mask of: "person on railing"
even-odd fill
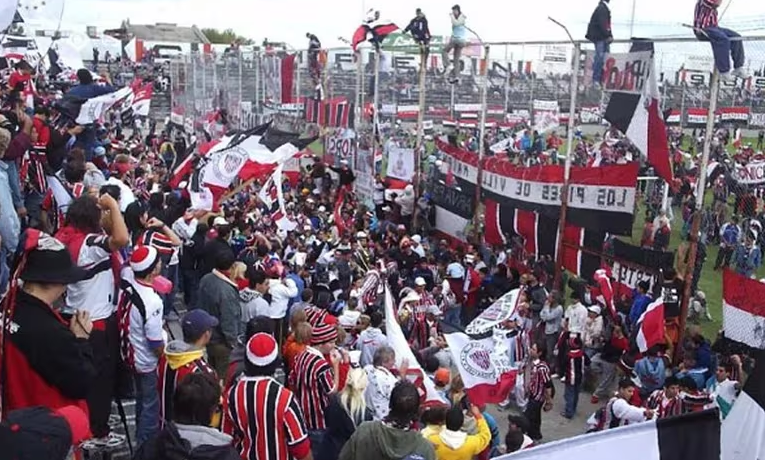
[[[319,85],[321,80],[321,67],[319,61],[319,57],[321,50],[321,42],[315,35],[309,32],[310,33],[306,33],[306,37],[309,41],[308,52],[309,72],[314,85]]]
[[[592,79],[595,86],[598,87],[602,84],[604,63],[606,54],[610,51],[610,45],[613,40],[613,36],[611,26],[611,13],[608,5],[610,0],[601,0],[593,13],[589,23],[586,38],[595,45],[595,55],[593,61],[593,75]]]
[[[416,8],[416,16],[414,17],[403,31],[403,33],[411,33],[413,39],[419,46],[421,51],[426,59],[430,49],[428,47],[431,37],[427,18],[420,8]]]
[[[453,49],[452,74],[449,78],[450,84],[456,84],[460,81],[458,79],[460,72],[460,61],[462,50],[466,44],[467,38],[466,16],[462,13],[459,5],[452,6],[452,14],[450,15],[452,27],[452,33],[449,41],[443,49],[442,56],[445,73],[448,74],[450,66],[449,54]]]
[[[743,68],[745,61],[744,47],[739,34],[729,29],[719,27],[717,10],[723,0],[698,0],[695,8],[694,21],[694,33],[699,40],[711,42],[716,67],[720,74],[720,78],[725,81],[733,81],[738,77],[745,80],[748,76]],[[733,58],[733,70],[731,73],[731,67],[729,55]]]

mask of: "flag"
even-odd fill
[[[618,317],[614,301],[614,292],[608,270],[603,269],[597,269],[592,277],[600,292],[598,299],[607,309],[610,314],[612,319],[617,319]]]
[[[445,404],[446,402],[436,389],[435,384],[430,378],[426,376],[407,340],[397,320],[397,316],[392,295],[389,286],[386,285],[384,296],[385,324],[388,343],[395,350],[396,367],[400,366],[405,358],[408,363],[409,371],[418,385],[422,394],[422,399],[427,403],[440,403]]]
[[[378,18],[366,22],[357,28],[352,37],[351,45],[354,51],[356,51],[359,45],[366,40],[369,35],[371,35],[370,42],[377,45],[381,44],[384,39],[389,35],[399,29],[397,25],[391,21],[387,20],[382,20]]]
[[[674,267],[675,251],[667,252],[645,248],[629,244],[618,239],[613,239],[612,244],[614,261],[611,269],[614,282],[613,290],[616,299],[626,296],[630,297],[640,281],[646,281],[649,285],[648,292],[652,292],[656,284],[662,282],[660,273]]]
[[[296,63],[297,55],[291,54],[281,59],[281,102],[285,104],[293,103],[293,91],[294,75],[296,67],[300,63]]]
[[[276,224],[278,228],[287,232],[292,231],[296,228],[297,224],[294,220],[288,217],[283,194],[282,179],[285,161],[279,163],[271,176],[261,190],[259,194],[259,198],[266,206],[272,220]]]
[[[466,392],[472,404],[480,405],[491,403],[495,404],[503,402],[514,388],[518,372],[518,368],[511,368],[503,347],[496,347],[494,336],[478,340],[473,339],[462,331],[443,334],[455,364],[464,383]]]
[[[125,99],[131,96],[133,92],[131,88],[126,87],[117,91],[100,96],[88,99],[82,103],[79,109],[79,113],[76,119],[76,123],[82,125],[87,125],[92,124],[101,119],[108,110]]]
[[[723,275],[723,327],[726,338],[757,349],[765,349],[765,302],[765,283],[745,277],[727,269]]]
[[[499,457],[496,460],[576,460],[580,459],[595,460],[687,460],[720,460],[721,444],[720,434],[721,430],[718,412],[710,410],[674,417],[650,421],[578,436],[549,443]],[[756,458],[746,456],[741,459]]]
[[[664,306],[663,297],[660,297],[647,306],[645,311],[638,320],[638,332],[636,338],[637,344],[641,353],[645,353],[650,348],[656,345],[666,343],[665,330]]]
[[[132,106],[133,115],[138,116],[147,117],[149,114],[153,92],[153,86],[151,83],[147,83],[138,87],[135,91]]]
[[[604,118],[626,135],[639,151],[647,157],[648,162],[654,169],[657,175],[670,184],[673,180],[673,175],[667,138],[667,131],[660,105],[660,97],[653,54],[649,60],[649,66],[647,78],[640,93],[616,92],[612,93]]]
[[[765,457],[765,353],[761,349],[752,351],[752,356],[755,360],[755,366],[727,416],[722,423],[721,442],[721,460],[759,460]]]
[[[305,104],[304,118],[307,122],[317,124],[321,126],[353,129],[355,125],[355,104],[348,102],[347,98],[339,97],[327,100],[314,99],[306,99]]]

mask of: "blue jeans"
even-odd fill
[[[326,434],[326,430],[308,430],[308,435],[311,445],[311,451],[314,458],[318,458],[323,440]]]
[[[11,194],[14,206],[18,209],[19,208],[24,207],[24,200],[22,194],[19,175],[19,169],[16,160],[3,160],[7,166],[6,171],[8,175]]]
[[[565,387],[564,397],[565,403],[564,416],[570,419],[575,416],[578,404],[580,389],[580,385],[572,385],[566,384]]]
[[[717,27],[711,27],[703,30],[708,35],[699,34],[696,36],[702,41],[707,41],[711,42],[716,67],[720,73],[728,73],[731,69],[729,54],[733,60],[733,67],[736,69],[743,67],[745,62],[745,57],[743,43],[741,40],[731,41],[730,37],[740,37],[739,34],[729,29]]]
[[[155,435],[159,432],[160,405],[157,382],[157,375],[155,371],[148,373],[134,373],[136,404],[135,408],[136,420],[136,444],[140,445]]]
[[[448,324],[455,326],[461,326],[461,306],[456,306],[452,308],[448,308],[445,310],[444,321]]]
[[[595,42],[595,55],[593,61],[593,83],[603,83],[603,74],[606,54],[610,51],[610,46],[608,42],[604,41]]]

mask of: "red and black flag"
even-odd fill
[[[346,128],[353,129],[355,125],[354,118],[355,104],[351,103],[345,98],[334,98],[329,100],[311,99],[305,100],[305,120],[310,123],[314,123],[325,127]]]

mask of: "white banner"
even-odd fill
[[[78,124],[85,125],[91,124],[101,119],[106,112],[117,103],[130,96],[133,92],[131,88],[125,87],[115,92],[100,96],[88,99],[82,105],[76,121]]]
[[[354,191],[358,199],[371,210],[374,209],[373,195],[374,191],[375,175],[373,153],[369,150],[357,150],[354,163],[354,174],[356,177],[354,181]]]
[[[765,127],[765,113],[751,113],[750,116],[750,126],[753,127]]]
[[[762,161],[758,162],[753,162],[746,165],[737,167],[734,177],[739,184],[754,185],[760,185],[765,183],[765,162]]]
[[[534,131],[535,130],[542,134],[560,127],[560,117],[558,101],[553,101],[533,100]]]
[[[281,65],[281,59],[276,56],[265,56],[262,60],[263,75],[265,92],[265,101],[279,104],[282,102]]]
[[[408,148],[403,148],[396,146],[391,146],[388,150],[387,176],[390,177],[405,181],[410,181],[415,173],[415,156],[414,149]]]
[[[329,133],[325,138],[325,148],[324,152],[325,160],[329,165],[339,166],[341,160],[351,161],[355,155],[356,147],[356,134],[354,130],[350,129],[337,129]]]
[[[601,112],[599,107],[581,107],[579,116],[581,124],[600,124],[602,119]]]

